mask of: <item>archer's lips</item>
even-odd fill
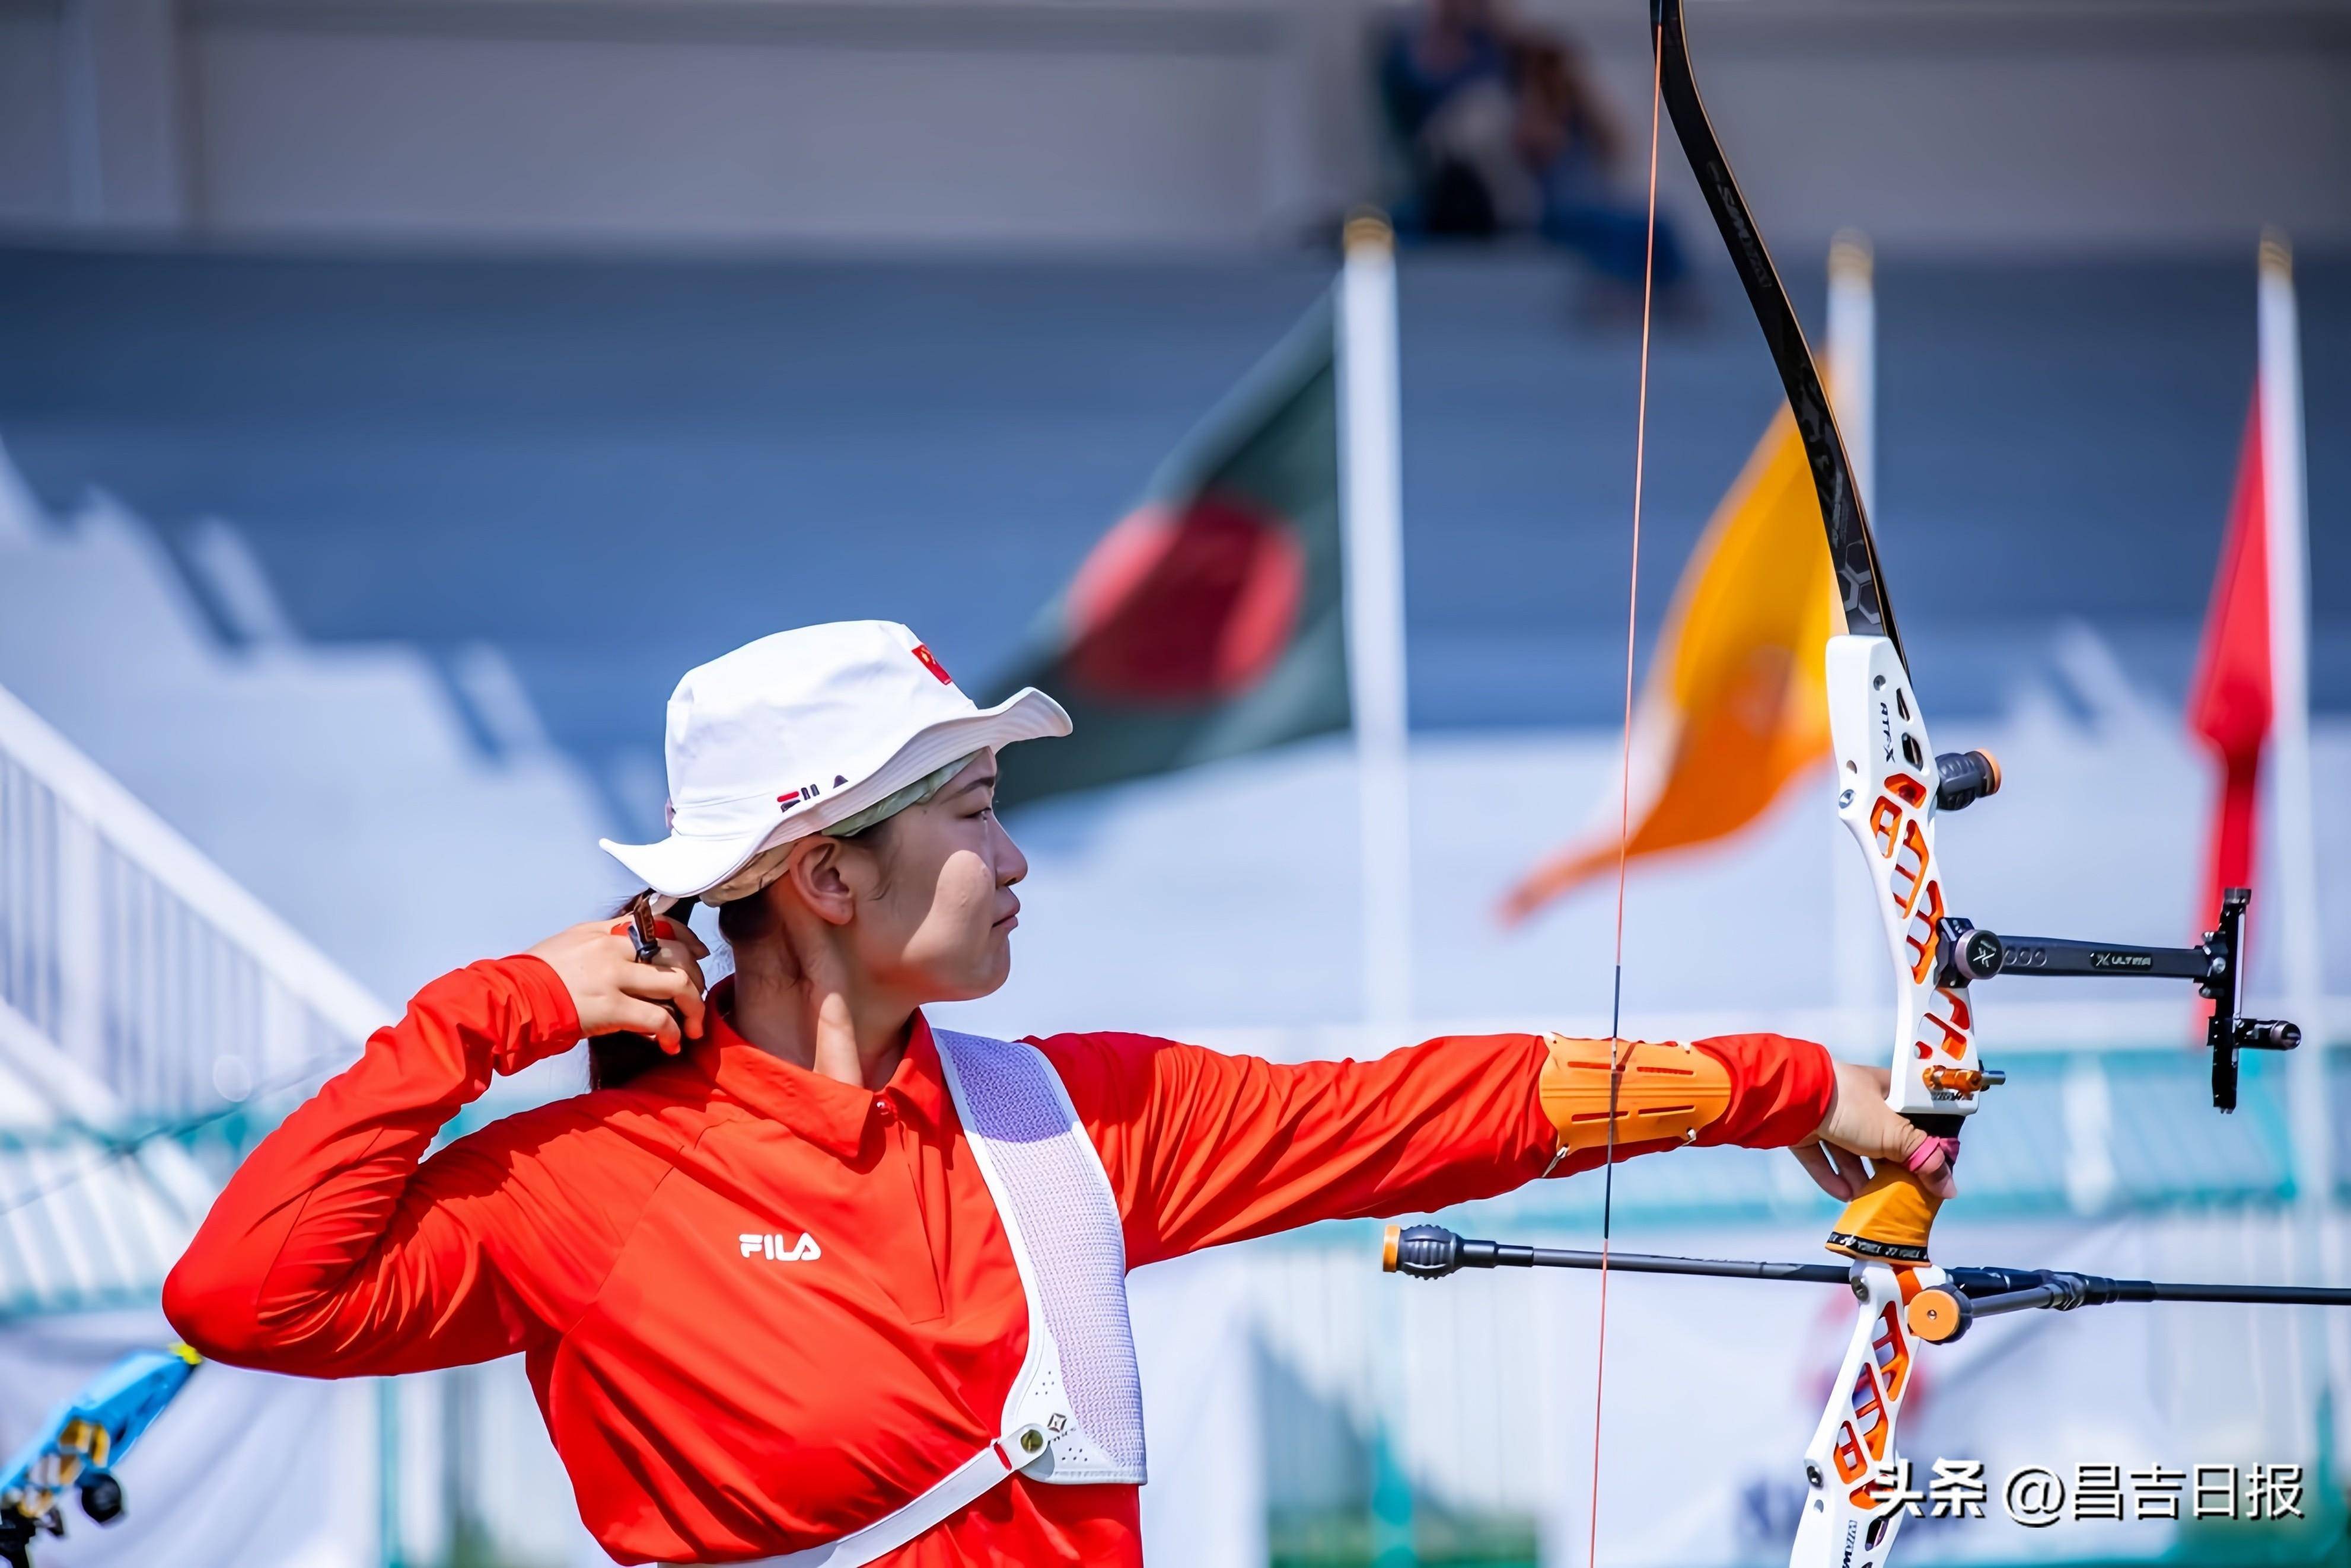
[[[1019,904],[1016,898],[1008,911],[993,924],[993,929],[1004,932],[1008,932],[1019,925]]]

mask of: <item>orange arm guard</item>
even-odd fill
[[[1548,1040],[1549,1056],[1539,1076],[1539,1098],[1566,1152],[1630,1146],[1664,1141],[1689,1143],[1729,1107],[1733,1087],[1729,1071],[1713,1053],[1675,1042],[1616,1041],[1616,1079],[1613,1092],[1614,1128],[1612,1141],[1610,1127],[1612,1101],[1611,1041],[1551,1035]]]

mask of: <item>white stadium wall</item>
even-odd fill
[[[1056,249],[1225,248],[1289,242],[1377,190],[1367,63],[1379,8],[1344,0],[1260,4],[874,0],[0,0],[0,226],[233,239],[362,237],[429,243]],[[1698,1],[1690,22],[1715,115],[1780,243],[1811,248],[1841,224],[1864,225],[1884,245],[1952,250],[2169,248],[2235,244],[2262,223],[2283,224],[2307,244],[2351,243],[2351,15],[2315,0],[1849,5],[1818,0]],[[1530,7],[1585,40],[1636,135],[1648,79],[1643,5],[1574,0]]]

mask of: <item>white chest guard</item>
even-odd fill
[[[1053,1484],[1144,1483],[1146,1471],[1140,1383],[1129,1322],[1123,1235],[1113,1193],[1092,1144],[1049,1061],[1030,1046],[934,1029],[933,1032],[950,1098],[1010,1244],[1027,1301],[1029,1330],[1028,1355],[1007,1399],[998,1438],[893,1513],[831,1543],[768,1560],[760,1568],[856,1568],[908,1543],[1018,1472]]]

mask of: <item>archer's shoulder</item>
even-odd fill
[[[1081,1113],[1091,1117],[1096,1109],[1107,1112],[1121,1105],[1133,1106],[1164,1090],[1172,1080],[1185,1080],[1197,1073],[1198,1059],[1221,1060],[1223,1055],[1208,1048],[1145,1034],[1123,1031],[1089,1031],[1024,1037],[1023,1042],[1036,1048],[1054,1067]]]
[[[671,1165],[671,1155],[691,1145],[710,1124],[716,1109],[710,1080],[687,1061],[666,1061],[623,1086],[590,1090],[507,1113],[464,1134],[435,1157],[470,1163],[488,1162],[513,1172],[527,1163],[555,1177],[593,1169],[601,1182],[610,1182],[622,1172],[636,1168],[653,1180]]]

